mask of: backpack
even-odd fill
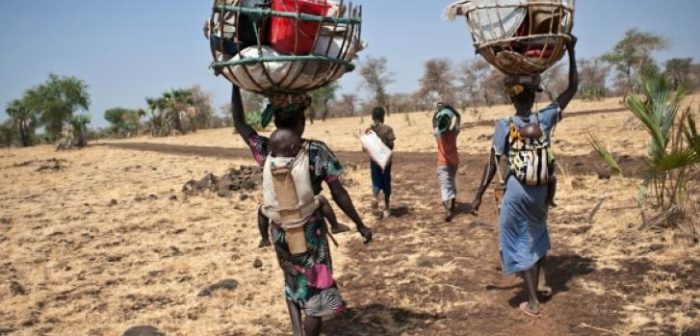
[[[509,120],[509,129],[508,142],[509,146],[508,159],[508,167],[510,174],[514,176],[523,183],[532,186],[548,184],[550,176],[550,169],[553,163],[553,158],[550,154],[550,141],[545,131],[539,139],[531,139],[523,137],[512,116]],[[540,125],[539,114],[535,112],[538,128]]]

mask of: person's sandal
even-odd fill
[[[520,304],[519,308],[523,314],[535,318],[540,318],[541,316],[541,311],[533,311],[530,306],[528,302],[524,302]]]

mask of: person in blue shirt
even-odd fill
[[[537,294],[540,283],[540,271],[547,252],[550,248],[550,242],[547,225],[549,178],[551,168],[550,137],[552,129],[562,119],[562,112],[574,97],[578,89],[578,75],[575,56],[576,38],[572,36],[567,46],[570,66],[569,75],[569,86],[553,103],[536,113],[532,111],[537,93],[540,89],[538,80],[527,77],[510,77],[506,79],[506,89],[516,110],[515,116],[498,120],[496,124],[490,158],[485,170],[482,182],[471,205],[473,214],[477,215],[484,194],[497,172],[500,159],[505,156],[508,162],[505,184],[505,192],[501,201],[499,233],[502,267],[507,274],[518,274],[523,277],[525,289],[528,294],[528,301],[522,303],[519,307],[524,314],[534,317],[542,316]]]

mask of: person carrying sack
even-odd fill
[[[379,210],[380,191],[384,196],[384,205],[383,218],[390,218],[390,202],[392,193],[391,178],[392,164],[391,158],[384,168],[372,160],[370,160],[370,169],[371,175],[373,196],[374,198],[371,205],[373,210]],[[380,107],[375,107],[372,112],[373,125],[365,131],[367,132],[375,132],[384,145],[393,151],[394,150],[396,137],[392,128],[384,123],[386,113],[384,108]]]

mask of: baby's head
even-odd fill
[[[288,129],[278,129],[273,132],[270,138],[270,151],[272,156],[277,157],[295,157],[298,153],[302,145],[302,138],[294,132]]]

